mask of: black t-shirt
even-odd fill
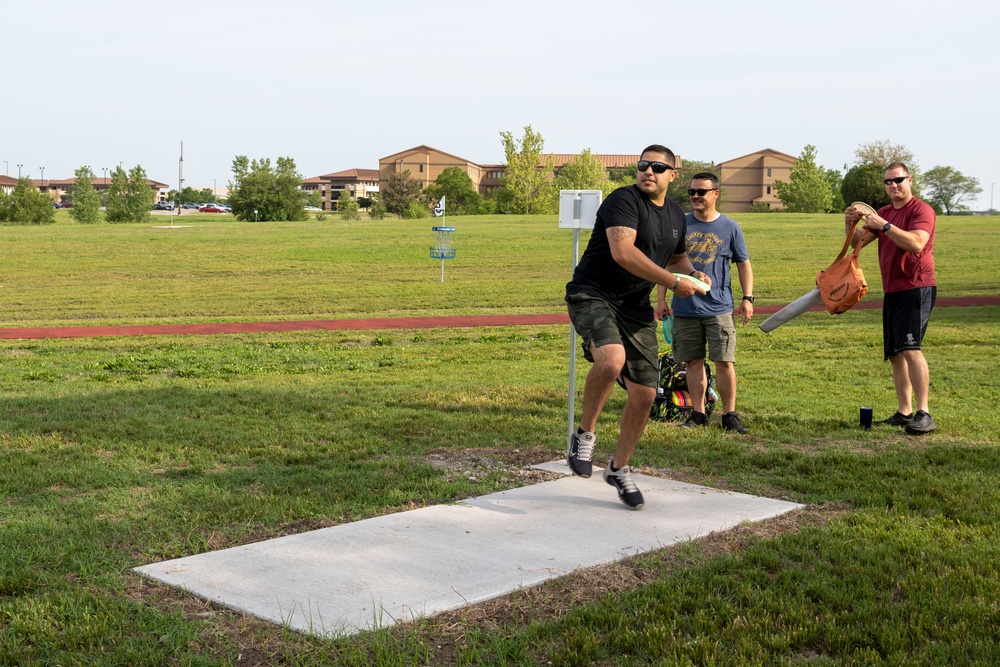
[[[678,204],[668,197],[663,206],[656,206],[634,185],[620,188],[611,193],[599,208],[591,238],[567,288],[567,294],[586,293],[603,298],[620,313],[641,321],[653,320],[653,310],[650,304],[650,294],[655,284],[629,272],[616,262],[611,253],[606,231],[608,227],[625,226],[636,230],[635,246],[660,267],[666,267],[673,255],[685,252],[686,225],[684,212]]]

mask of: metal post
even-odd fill
[[[571,444],[575,426],[575,398],[576,394],[575,385],[576,363],[576,335],[575,328],[571,321],[570,331],[569,384],[567,447]],[[573,221],[577,225],[573,230],[573,241],[571,271],[572,276],[578,263],[579,251],[579,225],[581,206],[581,197],[577,193],[573,203]]]

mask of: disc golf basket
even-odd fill
[[[448,227],[436,226],[431,228],[435,235],[435,245],[430,248],[430,258],[441,259],[441,277],[440,281],[444,283],[444,261],[456,257],[457,251],[453,244],[454,227]]]

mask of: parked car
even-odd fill
[[[319,211],[322,209],[320,208],[315,206],[307,205],[303,208],[307,211]]]
[[[191,202],[186,202],[181,205],[181,209],[186,209],[197,210],[200,208],[200,204]]]
[[[217,204],[206,204],[197,209],[201,212],[218,213],[224,213],[229,212]]]
[[[59,203],[59,208],[72,208],[73,205],[72,202],[63,202]]]
[[[161,210],[174,211],[174,204],[171,202],[157,202],[152,209],[157,210]]]

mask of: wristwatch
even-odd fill
[[[882,233],[887,233],[891,227],[891,223],[887,222],[882,228]]]
[[[742,299],[751,302],[749,303],[754,303],[754,296],[750,295],[746,295],[742,297]]]

